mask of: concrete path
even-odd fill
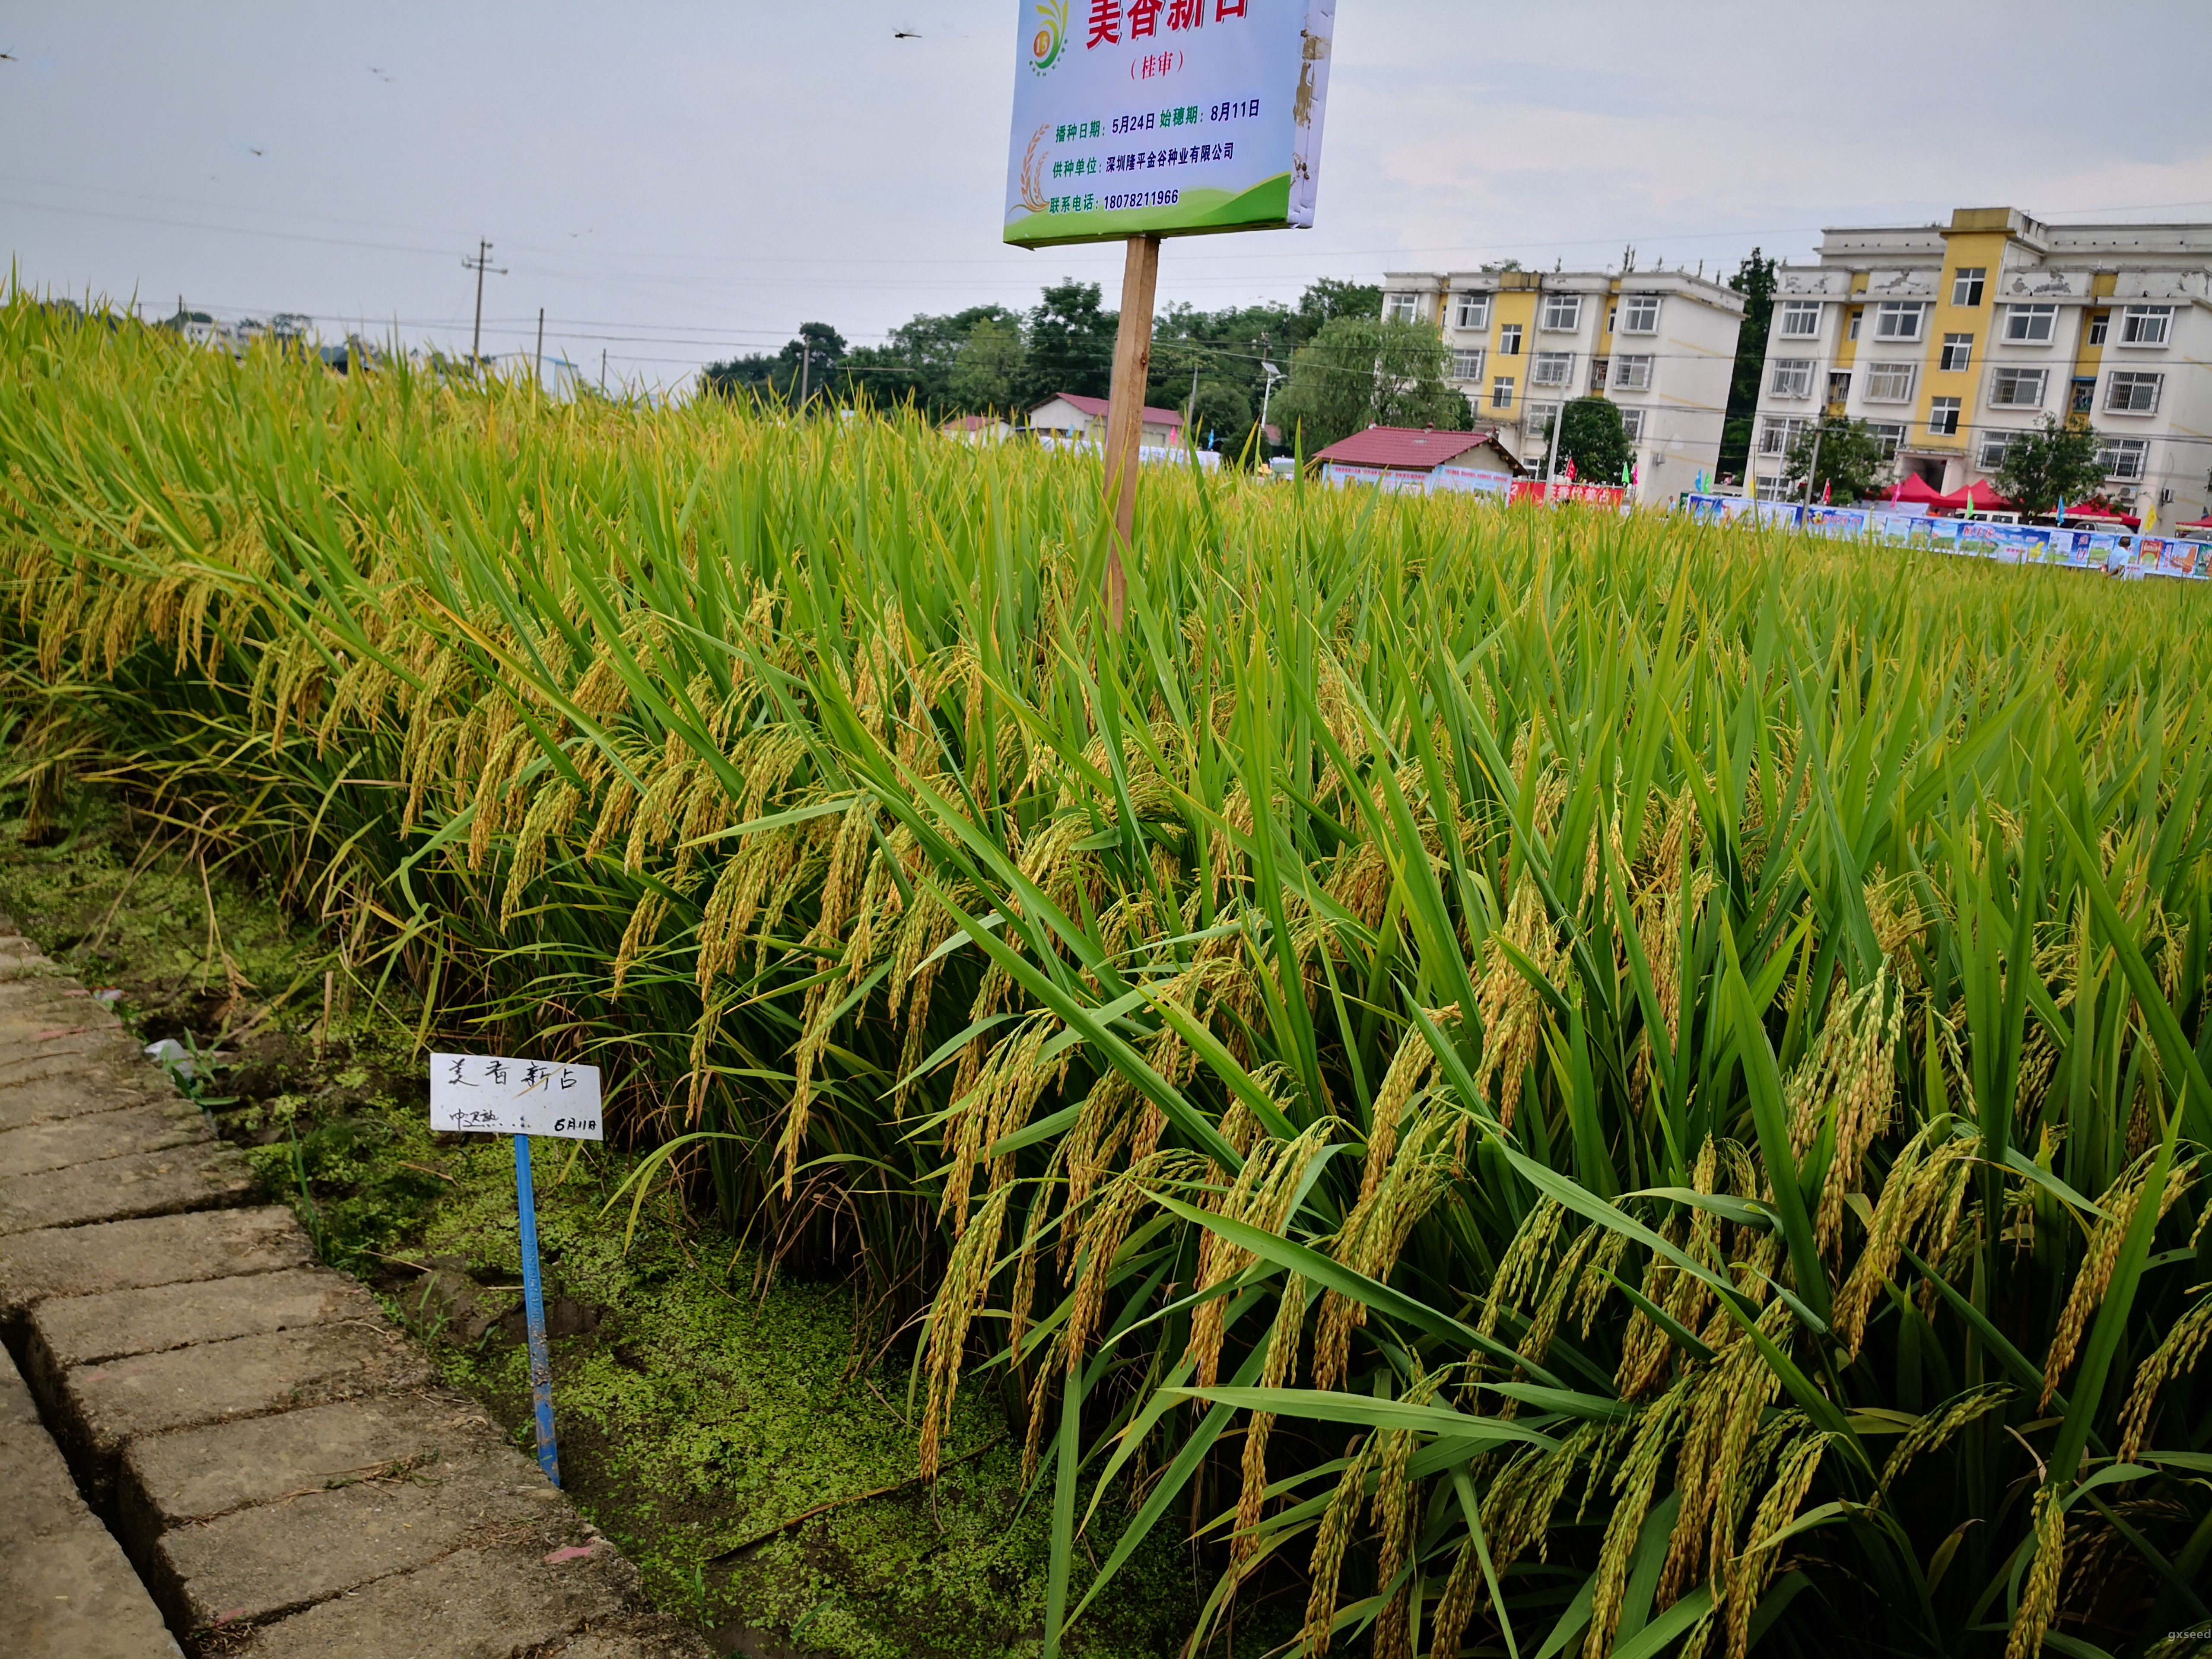
[[[185,1653],[279,1659],[704,1659],[698,1639],[645,1611],[635,1572],[472,1403],[437,1386],[428,1360],[355,1280],[320,1267],[289,1209],[265,1204],[242,1157],[216,1139],[204,1112],[175,1092],[114,1018],[0,917],[0,1650],[16,1659],[88,1659]]]

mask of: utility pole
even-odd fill
[[[1822,441],[1825,434],[1826,417],[1824,414],[1816,423],[1815,441],[1803,489],[1803,504],[1810,506],[1812,490],[1818,468]]]
[[[542,380],[543,342],[545,309],[541,306],[538,310],[537,339],[533,371],[533,377]]]
[[[799,412],[803,416],[808,398],[811,363],[812,350],[811,342],[802,341],[802,357],[801,392],[798,405]]]
[[[600,388],[603,397],[606,394],[607,367],[607,349],[603,346],[602,359],[602,371],[599,382]]]
[[[489,255],[491,245],[488,240],[480,239],[479,252],[474,258],[463,259],[464,269],[472,269],[477,275],[475,311],[471,356],[472,365],[480,360],[481,323],[484,276],[489,269],[495,274],[507,274],[505,269],[489,267]]]

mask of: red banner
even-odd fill
[[[1512,502],[1534,501],[1571,502],[1583,505],[1617,508],[1625,503],[1626,492],[1624,487],[1557,481],[1547,487],[1541,480],[1521,479],[1514,482],[1511,495]]]

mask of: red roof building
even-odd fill
[[[1026,423],[1031,434],[1050,434],[1066,440],[1103,441],[1109,404],[1107,398],[1060,392],[1029,411]],[[1180,445],[1184,421],[1180,410],[1147,406],[1142,410],[1140,444],[1169,447]]]
[[[1483,465],[1517,476],[1526,470],[1497,443],[1492,431],[1460,432],[1376,425],[1354,434],[1317,452],[1313,459],[1328,465],[1426,474],[1446,464]]]

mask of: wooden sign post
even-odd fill
[[[1109,397],[1105,450],[1105,486],[1114,520],[1113,539],[1109,550],[1103,593],[1110,629],[1118,634],[1124,626],[1126,610],[1125,555],[1133,557],[1133,519],[1161,240],[1157,234],[1139,234],[1128,237]]]
[[[1017,8],[1015,84],[1003,238],[1024,247],[1125,240],[1127,252],[1104,447],[1104,498],[1113,523],[1102,593],[1112,630],[1126,624],[1127,562],[1134,556],[1133,520],[1161,237],[1312,226],[1336,0],[1186,0],[1139,5],[1108,0],[1072,11],[1067,0],[1024,0]]]

